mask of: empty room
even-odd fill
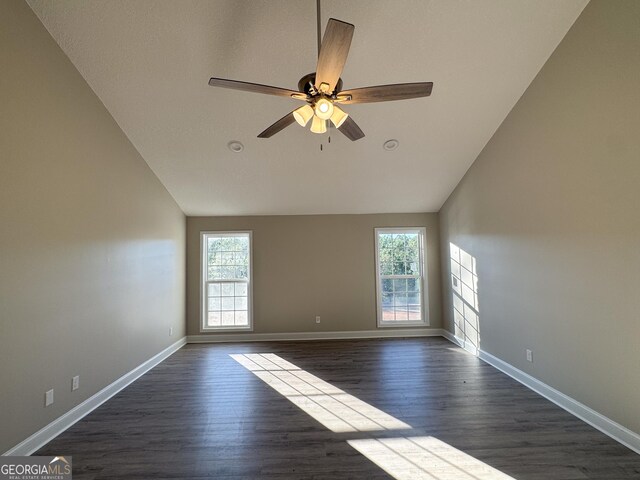
[[[640,480],[640,214],[640,0],[0,0],[0,480],[214,479]]]

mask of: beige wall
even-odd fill
[[[446,327],[452,329],[451,283],[448,262],[450,241],[477,258],[481,348],[635,431],[640,433],[640,214],[640,1],[595,1],[591,2],[440,211],[443,272],[443,307]],[[525,362],[525,348],[533,349],[534,363]]]
[[[185,218],[179,208],[24,1],[6,0],[0,2],[0,454],[185,335],[184,282]],[[55,388],[55,404],[44,408],[44,391]],[[71,377],[80,374],[80,389],[71,393]],[[170,325],[175,331],[171,338],[168,333]]]
[[[374,228],[390,226],[424,226],[427,230],[427,256],[431,327],[440,327],[441,322],[438,244],[438,214],[381,214],[377,215],[329,215],[229,217],[188,217],[187,222],[187,328],[189,335],[200,334],[200,292],[199,288],[200,262],[200,231],[253,230],[254,333],[310,332],[376,330]],[[315,315],[321,315],[321,324],[315,324]]]

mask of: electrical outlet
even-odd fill
[[[173,334],[173,327],[170,327],[169,330],[169,336],[172,336]]]
[[[315,319],[316,324],[317,324],[321,323],[321,319],[320,316],[316,316]]]
[[[54,403],[54,390],[52,389],[45,392],[45,407],[50,405]]]
[[[528,349],[526,349],[526,358],[528,362],[533,362],[533,357],[532,350]]]
[[[74,391],[78,389],[79,387],[79,376],[74,376],[72,379],[72,385],[71,390]]]

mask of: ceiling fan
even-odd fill
[[[317,1],[318,58],[316,72],[305,75],[298,81],[298,91],[259,84],[213,77],[209,81],[209,85],[257,93],[287,97],[303,101],[305,105],[287,114],[259,134],[257,138],[269,138],[296,121],[304,127],[311,121],[310,130],[315,133],[326,133],[328,120],[349,139],[355,141],[365,136],[361,129],[351,117],[338,106],[353,104],[400,100],[429,96],[433,86],[432,82],[409,83],[373,86],[346,90],[342,90],[343,81],[340,77],[348,55],[355,26],[333,18],[329,19],[322,41],[320,41],[320,0]]]

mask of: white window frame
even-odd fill
[[[426,246],[426,227],[381,227],[374,229],[375,243],[375,261],[376,283],[377,323],[377,328],[429,326],[429,318],[428,311],[429,307],[428,298],[428,292]],[[420,286],[421,320],[393,321],[383,321],[382,302],[382,276],[380,271],[379,254],[379,234],[393,234],[395,233],[411,233],[419,235],[419,248]],[[385,275],[384,279],[403,278],[414,278],[414,275]]]
[[[253,262],[252,231],[248,230],[242,231],[201,231],[200,236],[200,332],[241,331],[253,331]],[[208,310],[208,305],[207,284],[210,283],[207,277],[207,255],[206,240],[209,235],[213,236],[226,237],[241,235],[248,235],[249,241],[249,259],[247,289],[247,298],[248,306],[247,310],[248,320],[248,326],[207,326]],[[244,279],[230,279],[226,280],[217,280],[212,282],[219,283],[244,281]]]

